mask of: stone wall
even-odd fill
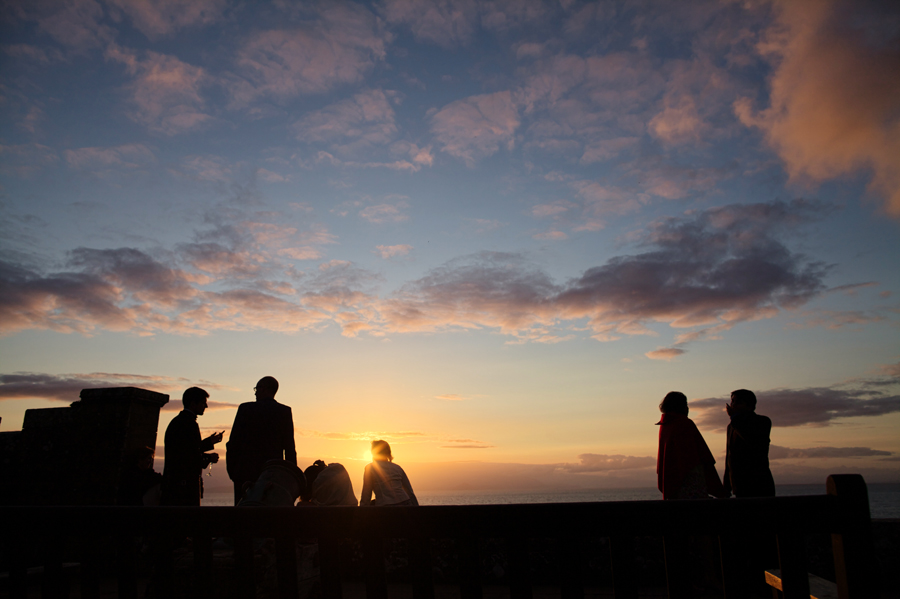
[[[160,409],[169,399],[168,395],[134,387],[83,389],[79,400],[67,407],[26,410],[22,431],[0,433],[0,505],[116,505],[122,471],[133,452],[143,446],[155,447]]]

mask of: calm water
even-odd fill
[[[418,497],[421,505],[470,505],[583,502],[661,500],[661,495],[656,489],[641,488],[637,489],[594,489],[572,490],[557,492],[540,491],[508,493],[485,491],[468,491],[420,493]],[[900,484],[870,484],[868,488],[872,518],[900,518]],[[812,485],[783,485],[777,487],[777,495],[782,496],[815,495],[826,493],[824,484]],[[233,495],[230,490],[226,492],[220,491],[208,491],[203,501],[203,505],[232,505]]]

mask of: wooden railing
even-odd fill
[[[100,597],[105,560],[116,559],[117,596],[131,599],[143,595],[134,566],[135,536],[156,539],[191,538],[194,589],[189,596],[204,596],[212,570],[212,539],[225,537],[234,544],[234,563],[229,584],[235,598],[254,597],[253,539],[274,539],[278,598],[297,598],[296,539],[318,539],[321,593],[325,598],[342,598],[340,544],[347,539],[360,539],[364,556],[367,599],[387,599],[383,539],[408,539],[411,592],[415,599],[434,599],[430,539],[455,539],[460,599],[482,598],[479,539],[506,539],[510,599],[529,599],[533,597],[526,539],[558,539],[560,565],[557,584],[562,599],[584,598],[584,541],[599,537],[608,537],[613,590],[616,598],[638,598],[638,584],[633,538],[653,535],[664,538],[666,586],[670,597],[692,597],[690,565],[683,562],[688,538],[709,537],[718,540],[723,597],[739,597],[747,590],[732,548],[748,537],[776,539],[784,598],[809,598],[805,536],[831,533],[838,594],[843,599],[877,597],[867,491],[860,475],[836,475],[828,478],[828,495],[752,499],[463,506],[437,506],[378,508],[254,508],[1,507],[0,541],[8,551],[8,597],[29,597],[27,549],[37,547],[43,561],[42,592],[44,597],[68,596],[69,583],[63,573],[64,551],[75,551],[78,561],[78,588],[81,597]],[[153,580],[155,597],[169,597],[176,590],[171,548],[157,541]]]

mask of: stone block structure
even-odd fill
[[[160,408],[170,400],[168,395],[133,387],[85,389],[81,391],[79,400],[67,407],[26,410],[22,431],[0,433],[0,505],[116,505],[122,473],[131,455],[143,446],[156,447]]]

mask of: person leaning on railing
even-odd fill
[[[686,396],[682,393],[674,391],[667,394],[659,406],[662,416],[659,422],[659,443],[657,467],[659,489],[663,494],[663,499],[704,499],[712,495],[716,497],[727,497],[715,467],[715,460],[706,443],[693,421],[687,417],[689,410]]]

